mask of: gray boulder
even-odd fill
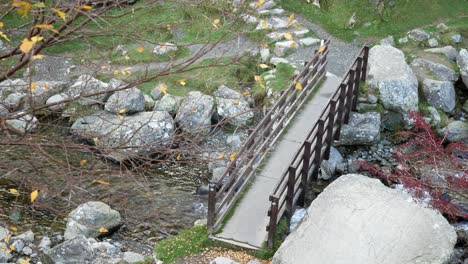
[[[10,233],[8,229],[4,228],[1,225],[0,228],[0,241],[3,241]]]
[[[463,40],[462,36],[459,34],[454,34],[456,35],[452,35],[451,38],[452,42],[456,44],[461,43]]]
[[[16,119],[7,119],[6,122],[7,126],[17,132],[23,134],[35,132],[39,124],[39,122],[36,117],[29,114],[27,114],[23,116]]]
[[[28,90],[29,86],[24,80],[20,79],[14,79],[10,80],[11,79],[0,82],[0,99],[4,100],[9,94],[16,92],[25,92]]]
[[[342,126],[341,131],[339,142],[340,145],[372,145],[377,143],[380,139],[380,131],[381,119],[380,114],[376,112],[358,113],[352,112],[350,118],[349,123]]]
[[[457,64],[460,70],[461,75],[463,83],[464,83],[466,88],[468,88],[468,51],[465,49],[461,49],[457,57]]]
[[[382,104],[387,109],[403,113],[406,113],[411,110],[417,110],[419,101],[418,98],[418,81],[412,70],[406,62],[404,54],[402,51],[391,46],[383,46],[377,45],[370,49],[368,78],[367,82],[370,89],[378,90]]]
[[[212,175],[211,181],[217,183],[225,173],[227,170],[227,168],[225,167],[218,167],[213,170]]]
[[[310,37],[305,38],[299,39],[299,43],[303,46],[307,47],[320,44],[321,40],[316,38]]]
[[[79,264],[88,263],[93,260],[94,256],[94,251],[92,245],[88,239],[81,235],[74,238],[56,246],[41,256],[41,262],[45,264]]]
[[[254,115],[249,106],[248,102],[243,98],[241,94],[223,85],[218,88],[218,90],[214,94],[217,104],[217,114],[221,117],[225,119],[230,124],[236,126],[244,126],[250,123],[253,119]]]
[[[454,82],[458,80],[458,77],[455,71],[448,67],[442,64],[433,62],[428,60],[418,58],[414,60],[411,64],[412,69],[416,72],[417,76],[421,79],[425,79],[428,76],[434,76],[437,80],[442,81],[449,81]]]
[[[428,40],[428,45],[431,47],[437,47],[439,44],[437,40],[438,39],[432,38]]]
[[[280,41],[275,44],[274,53],[278,56],[282,57],[284,56],[291,51],[297,49],[299,45],[298,44],[296,41],[292,40],[287,40],[285,41]]]
[[[152,112],[142,112],[129,116],[121,116],[104,112],[99,112],[93,115],[81,117],[77,119],[70,129],[72,133],[85,139],[92,140],[99,147],[103,147],[102,151],[104,155],[117,161],[122,161],[133,157],[144,156],[156,153],[168,147],[172,144],[172,137],[175,132],[175,127],[173,119],[169,113],[161,111],[156,111]]]
[[[73,238],[83,236],[87,238],[97,238],[101,233],[98,229],[103,228],[110,230],[117,227],[121,224],[121,217],[118,211],[111,209],[111,207],[104,203],[97,201],[92,201],[80,205],[69,214],[64,237],[67,241]]]
[[[13,257],[11,253],[11,251],[6,243],[3,243],[3,239],[1,243],[0,241],[0,263],[6,263]]]
[[[383,46],[388,45],[393,46],[394,44],[394,37],[392,36],[387,36],[387,37],[381,40],[380,41],[380,45],[385,45]]]
[[[447,140],[451,142],[461,142],[465,144],[468,144],[468,123],[463,121],[453,121],[444,129],[444,133],[445,135]]]
[[[123,256],[123,264],[128,264],[141,263],[145,261],[145,260],[144,256],[138,253],[132,252],[125,252]]]
[[[5,105],[11,109],[18,110],[19,107],[23,99],[23,98],[27,96],[27,94],[22,92],[15,92],[10,94],[9,94],[4,101],[3,101]]]
[[[167,90],[167,86],[165,84],[161,83],[160,82],[151,92],[151,96],[152,96],[154,100],[158,100],[162,98],[165,95],[163,91],[165,91]]]
[[[174,96],[170,94],[165,94],[160,100],[155,102],[154,109],[156,111],[166,111],[170,113],[171,114],[176,114],[183,100],[181,97]]]
[[[197,91],[189,92],[178,110],[175,121],[179,123],[183,131],[193,134],[197,134],[206,135],[210,132],[211,128],[211,116],[213,115],[214,101],[212,96],[201,94],[203,93]]]
[[[300,264],[319,263],[336,264],[340,263],[381,264],[408,263],[422,263],[441,264],[446,263],[450,257],[457,239],[454,229],[439,212],[415,202],[409,194],[398,190],[387,188],[378,180],[355,174],[349,174],[340,177],[329,185],[312,203],[308,209],[306,216],[298,228],[291,234],[286,239],[273,257],[272,264]]]
[[[110,96],[108,100],[105,105],[105,110],[114,113],[134,113],[144,111],[145,107],[145,99],[143,93],[139,89],[135,88],[132,88],[120,91],[119,91]]]
[[[41,59],[37,60],[32,60],[31,63],[32,81],[57,82],[69,82],[75,67],[70,61],[62,58],[62,57],[45,56]],[[28,76],[28,74],[25,75]]]
[[[151,96],[144,94],[145,109],[146,111],[150,111],[153,110],[154,106],[155,106],[155,102]]]
[[[430,38],[430,36],[428,33],[421,29],[414,29],[410,31],[409,30],[408,34],[407,34],[410,39],[417,42],[421,42]]]
[[[69,85],[69,83],[68,82],[58,81],[39,81],[37,82],[36,83],[36,87],[33,93],[32,94],[31,101],[27,103],[31,106],[35,107],[39,107],[43,106],[46,102],[48,98],[49,98],[55,94],[63,92],[65,92]]]
[[[326,160],[322,161],[321,165],[321,169],[319,177],[320,178],[324,180],[328,180],[334,176],[335,176],[337,165],[343,162],[343,158],[339,151],[334,147],[330,147],[330,155],[328,160]]]
[[[24,243],[29,244],[33,242],[35,237],[34,233],[30,230],[28,231],[27,231],[11,238],[11,241],[22,240]]]
[[[100,104],[104,103],[108,97],[108,94],[104,92],[113,88],[108,84],[103,82],[89,75],[81,75],[75,82],[66,92],[70,97],[83,96],[78,102],[83,105],[87,105]],[[97,95],[88,96],[95,93],[101,93]]]
[[[456,101],[455,89],[453,83],[448,81],[438,81],[429,79],[423,80],[423,92],[426,99],[428,103],[436,108],[448,113],[452,112],[454,110]]]
[[[0,117],[4,117],[9,115],[10,112],[9,109],[0,103]]]
[[[227,257],[216,257],[215,259],[210,262],[210,264],[239,264],[239,263]]]
[[[452,61],[456,61],[456,58],[458,54],[456,49],[454,47],[450,46],[445,46],[445,47],[426,49],[425,52],[441,54],[444,54],[448,59]]]
[[[58,103],[65,100],[70,99],[67,93],[60,93],[52,96],[46,101],[46,105],[50,105],[48,108],[52,111],[61,111],[65,109],[67,105],[67,103]]]

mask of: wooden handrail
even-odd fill
[[[369,47],[364,45],[350,66],[348,71],[322,111],[320,116],[301,146],[295,153],[291,160],[289,167],[283,174],[270,196],[271,206],[268,214],[270,218],[269,224],[266,228],[268,232],[268,245],[272,247],[274,244],[274,235],[272,232],[276,232],[276,225],[282,217],[282,212],[287,212],[287,217],[292,217],[296,197],[303,196],[303,200],[307,192],[310,180],[318,177],[319,169],[322,161],[329,158],[330,149],[335,139],[338,139],[342,125],[348,123],[351,111],[355,109],[359,92],[359,83],[366,80]]]
[[[328,47],[330,40],[326,40],[320,50],[315,52],[311,59],[306,63],[302,72],[295,77],[292,83],[282,94],[278,100],[257,125],[243,144],[233,160],[229,164],[226,171],[218,181],[210,183],[208,202],[208,218],[207,224],[210,234],[217,231],[226,215],[228,211],[232,208],[247,184],[254,174],[269,148],[274,144],[284,130],[286,126],[295,115],[300,107],[304,104],[305,100],[316,87],[325,74],[325,68],[327,64]],[[296,83],[302,83],[302,90],[296,89]]]

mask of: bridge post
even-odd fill
[[[344,123],[347,124],[348,124],[349,120],[353,105],[353,90],[355,74],[355,70],[351,69],[349,72],[349,77],[347,83],[347,95],[345,112],[345,116]]]
[[[275,243],[275,238],[277,221],[278,213],[278,206],[279,198],[273,195],[271,196],[270,197],[271,204],[270,215],[270,220],[268,228],[268,246],[269,248],[273,248]]]
[[[361,81],[365,82],[367,78],[367,70],[368,62],[369,52],[369,48],[370,47],[366,46],[362,49],[364,50],[363,60],[362,73],[361,77]]]
[[[313,172],[312,177],[313,180],[317,180],[318,178],[319,169],[321,164],[322,159],[321,158],[323,136],[324,130],[324,126],[325,120],[321,118],[318,121],[318,127],[316,139],[314,163],[314,168]]]
[[[357,67],[355,75],[355,79],[353,87],[354,89],[353,94],[353,98],[352,103],[353,101],[353,105],[352,109],[355,110],[356,110],[357,103],[359,95],[360,84],[361,80],[362,61],[362,59],[363,58],[359,57],[357,59]]]
[[[208,208],[207,223],[208,233],[211,234],[214,232],[215,217],[216,205],[216,193],[215,184],[213,183],[209,183],[208,200]]]
[[[297,167],[289,166],[288,171],[287,193],[286,200],[287,198],[286,206],[286,210],[289,221],[290,220],[293,214],[294,189],[295,187],[296,182],[295,181]]]
[[[345,106],[346,108],[345,102],[346,96],[345,91],[346,93],[346,86],[345,84],[341,84],[339,87],[340,91],[339,92],[339,99],[338,103],[339,103],[337,108],[338,114],[337,119],[338,123],[338,127],[335,136],[335,140],[339,140],[340,135],[341,131],[341,128],[343,124],[343,111],[345,111]]]
[[[331,101],[330,99],[330,108],[328,118],[328,126],[326,130],[326,135],[327,133],[326,140],[326,148],[323,159],[328,160],[330,156],[330,152],[331,146],[333,142],[333,131],[335,124],[335,118],[337,101],[336,99],[332,99]]]
[[[308,185],[309,181],[308,181],[310,165],[311,149],[312,142],[308,140],[304,142],[304,150],[303,161],[303,165],[301,173],[301,184],[302,188],[301,199],[300,199],[304,205],[308,192]]]

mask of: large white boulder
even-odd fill
[[[468,52],[466,49],[462,49],[459,53],[456,60],[457,60],[457,64],[460,70],[460,72],[463,82],[464,83],[466,88],[468,88]]]
[[[194,91],[189,93],[182,103],[178,110],[175,121],[178,122],[184,132],[187,132],[193,134],[199,134],[206,135],[210,132],[211,128],[211,118],[213,113],[214,107],[214,100],[212,96],[206,95],[198,91]]]
[[[108,100],[105,105],[105,110],[114,113],[131,113],[140,112],[145,109],[145,99],[143,93],[139,89],[135,88],[132,88],[120,91],[119,91],[110,96]]]
[[[332,183],[312,202],[303,221],[297,229],[288,236],[274,256],[272,264],[307,264],[316,263],[339,264],[349,263],[370,264],[428,263],[435,264],[441,264],[446,262],[452,254],[457,238],[455,230],[440,213],[415,202],[409,194],[384,186],[379,180],[356,174],[349,174],[341,177]]]
[[[377,90],[380,95],[381,102],[386,109],[402,113],[406,113],[411,110],[418,110],[418,80],[412,70],[406,62],[404,53],[400,50],[391,46],[385,46],[377,45],[370,49],[370,52],[368,64],[369,68],[367,81],[369,88]]]
[[[214,94],[217,104],[217,112],[219,116],[225,119],[229,123],[235,126],[244,126],[250,123],[254,116],[253,112],[250,108],[248,103],[241,94],[223,85],[218,88],[218,89]]]

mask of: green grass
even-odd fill
[[[192,228],[181,232],[177,236],[165,239],[158,243],[155,248],[155,251],[157,258],[165,263],[173,263],[177,260],[184,257],[189,256],[196,254],[201,253],[208,247],[212,246],[213,242],[209,239],[206,226],[196,226]]]
[[[387,35],[396,35],[421,26],[432,24],[439,22],[447,22],[450,26],[450,20],[455,20],[463,16],[468,16],[468,1],[464,0],[395,0],[394,7],[386,6],[384,15],[382,20],[376,11],[374,6],[367,0],[335,0],[321,1],[325,5],[320,9],[304,1],[279,0],[279,5],[286,9],[301,14],[311,21],[319,24],[327,30],[331,34],[345,40],[350,41],[356,37],[354,33],[356,30],[361,37],[367,38],[378,37],[383,37]],[[357,23],[353,29],[346,28],[347,23],[355,11],[356,13]],[[461,21],[452,26],[456,26],[467,27]],[[368,22],[372,23],[371,26],[365,27],[364,24]]]
[[[276,67],[276,73],[274,74],[275,78],[269,80],[269,84],[268,86],[274,91],[272,92],[277,92],[281,91],[285,89],[290,85],[294,78],[294,74],[295,68],[294,68],[289,64],[279,63]],[[256,84],[253,88],[253,92],[256,93],[260,93],[264,91],[264,87],[263,89],[259,84]],[[264,77],[268,74],[268,69],[264,70],[260,70],[263,71],[261,75]],[[262,83],[266,83],[265,79]]]

